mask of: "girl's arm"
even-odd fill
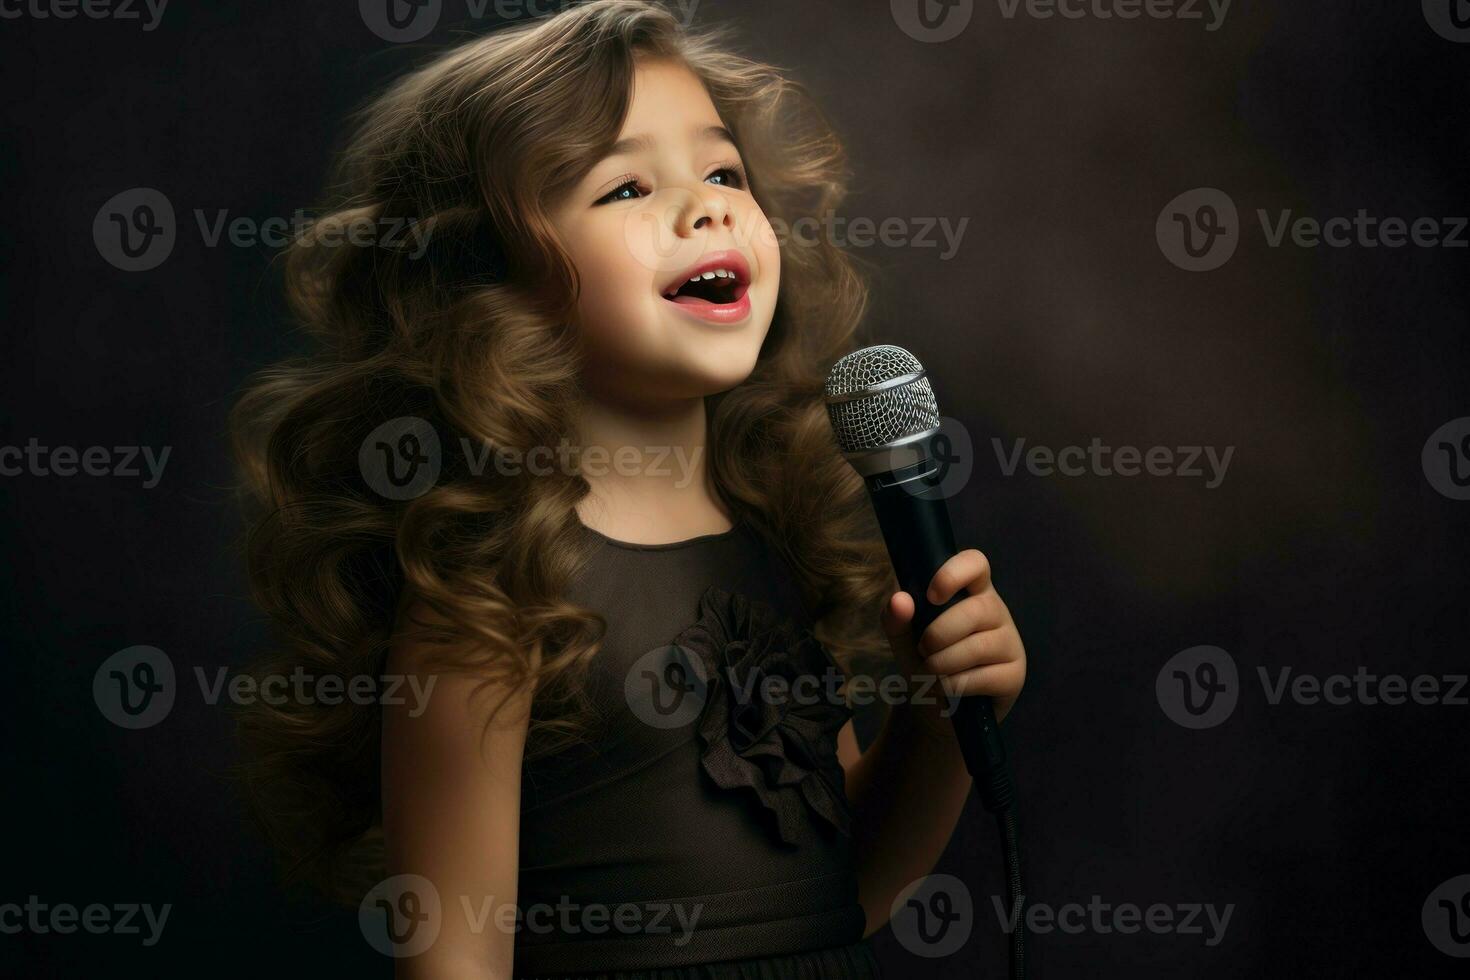
[[[850,721],[839,733],[838,756],[846,771],[846,791],[854,806],[853,845],[859,882],[859,899],[866,914],[865,937],[888,923],[892,904],[902,890],[931,871],[950,839],[972,785],[954,734],[914,718],[915,707],[899,705],[892,710],[868,751],[861,753]]]
[[[520,775],[530,707],[529,693],[495,685],[470,694],[481,681],[461,674],[425,672],[420,649],[399,647],[389,655],[388,673],[418,677],[421,685],[433,684],[423,702],[383,707],[382,746],[382,804],[388,875],[415,874],[430,880],[437,892],[440,910],[438,937],[426,952],[396,960],[398,980],[499,980],[512,976],[514,936],[501,912],[517,899]],[[494,705],[508,698],[487,732],[484,723]],[[415,718],[410,714],[427,705]]]
[[[931,871],[949,842],[972,786],[949,716],[955,695],[985,694],[993,697],[997,722],[1006,715],[1024,683],[1027,660],[1018,630],[991,583],[988,561],[972,548],[951,558],[936,574],[929,588],[929,600],[941,605],[963,588],[969,595],[935,619],[916,645],[909,630],[915,603],[905,592],[895,593],[882,613],[882,623],[899,667],[908,677],[941,676],[945,695],[936,684],[929,704],[905,702],[893,707],[874,743],[861,753],[850,722],[839,732],[838,757],[845,770],[845,788],[854,808],[853,845],[868,936],[888,922],[892,903],[904,889]],[[910,687],[917,692],[928,686],[917,684]]]

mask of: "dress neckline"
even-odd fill
[[[677,541],[660,543],[639,543],[623,541],[612,538],[590,527],[578,519],[584,529],[590,534],[605,544],[622,550],[657,552],[680,550],[703,543],[724,540],[737,534],[743,526],[741,519],[736,516],[731,527],[723,531],[705,534]]]

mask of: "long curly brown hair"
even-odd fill
[[[252,595],[273,622],[277,648],[250,669],[254,676],[379,677],[391,645],[409,639],[445,651],[443,665],[500,684],[535,685],[528,753],[550,752],[578,736],[578,674],[604,634],[602,616],[564,601],[563,590],[587,556],[575,506],[591,489],[577,472],[502,474],[446,449],[461,444],[525,452],[569,439],[582,353],[570,324],[579,286],[576,271],[553,233],[547,211],[615,142],[629,105],[636,57],[676,57],[700,77],[745,156],[752,190],[775,226],[831,211],[843,197],[848,175],[841,144],[804,89],[773,67],[732,53],[724,33],[686,30],[668,9],[644,0],[599,0],[458,45],[397,80],[356,114],[320,219],[280,257],[293,317],[312,335],[312,353],[268,367],[251,378],[231,414],[231,430],[248,525],[244,544]],[[848,665],[886,655],[876,611],[895,585],[862,484],[837,451],[820,394],[827,367],[853,347],[868,292],[851,256],[822,240],[782,249],[781,299],[750,379],[707,400],[709,457],[714,488],[729,511],[760,532],[796,572],[817,637]],[[381,710],[377,704],[284,701],[240,708],[241,783],[253,817],[284,858],[285,873],[353,903],[383,874],[379,766]],[[445,448],[434,485],[406,500],[374,491],[359,458],[367,438],[383,424],[406,419],[432,428]],[[409,240],[329,248],[324,230],[407,218],[417,233]]]

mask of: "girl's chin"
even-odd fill
[[[749,379],[751,371],[756,369],[756,357],[752,356],[748,362],[742,359],[735,363],[730,360],[724,360],[719,363],[711,363],[702,359],[696,363],[679,364],[679,373],[682,377],[681,388],[693,395],[716,395],[740,385]]]
[[[752,344],[748,350],[732,348],[728,345],[708,345],[683,357],[675,369],[687,378],[692,388],[704,395],[714,394],[730,390],[748,380],[754,368],[759,352],[759,346]]]
[[[610,380],[600,384],[592,383],[588,393],[598,398],[624,404],[648,407],[663,406],[705,398],[734,390],[749,379],[750,371],[732,370],[728,364],[714,370],[706,365],[682,363],[666,367],[655,376],[633,387]]]

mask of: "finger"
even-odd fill
[[[884,606],[880,616],[881,625],[885,635],[892,638],[902,631],[908,632],[915,610],[915,605],[912,597],[907,592],[901,591],[893,594]]]
[[[976,549],[968,549],[949,558],[934,575],[926,592],[926,598],[932,605],[941,605],[946,602],[962,588],[968,588],[971,593],[982,591],[990,582],[990,564],[985,555]]]
[[[926,629],[918,642],[919,651],[926,655],[939,651],[960,641],[969,634],[1001,628],[1007,624],[1009,617],[1008,611],[994,590],[988,589],[978,594],[969,596],[944,611]]]
[[[1008,662],[1014,649],[1013,639],[1006,630],[991,630],[971,634],[925,658],[925,670],[938,675],[956,675],[975,667]]]
[[[1024,684],[1025,672],[1025,661],[1012,661],[1004,663],[974,667],[956,674],[948,675],[941,679],[941,686],[948,696],[971,696],[980,695],[998,698],[1009,698],[1015,696]]]
[[[912,633],[912,621],[916,608],[913,598],[907,592],[901,591],[891,596],[881,611],[880,618],[881,627],[895,653],[905,653],[913,657],[918,656]]]

